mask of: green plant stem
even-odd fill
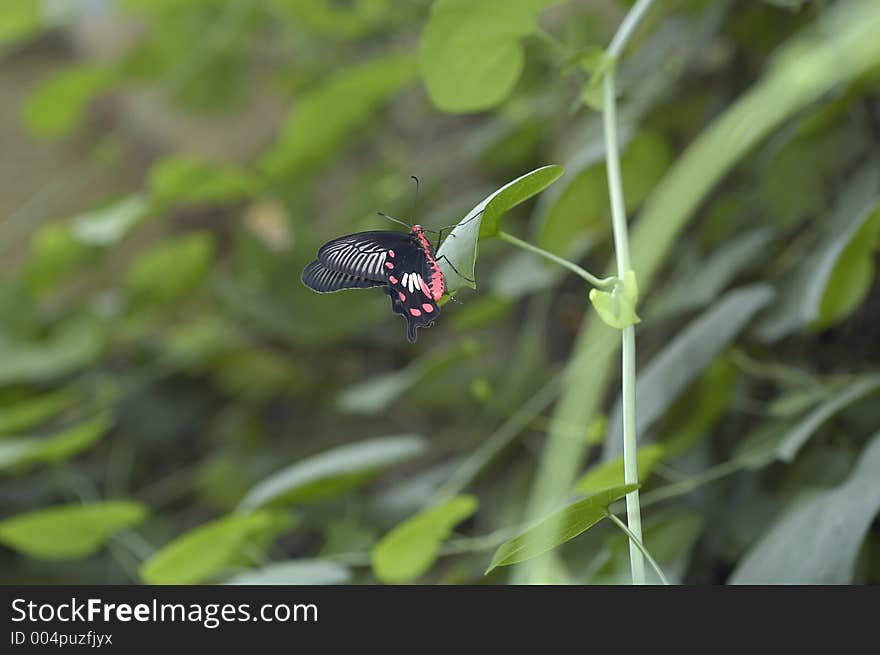
[[[642,543],[624,523],[615,515],[609,511],[606,511],[606,516],[628,536],[630,544],[634,544],[649,562],[661,581],[665,585],[669,585],[668,581],[657,563]]]
[[[619,152],[617,129],[615,71],[613,66],[606,74],[603,80],[603,120],[606,154],[606,165],[610,199],[618,278],[622,279],[631,266],[630,261],[629,242]],[[626,484],[638,484],[636,416],[636,399],[635,340],[634,325],[622,329],[622,383],[621,400],[622,404],[624,477]],[[645,576],[642,541],[641,515],[638,489],[626,496],[628,530],[633,534],[629,544],[632,578],[633,584],[645,584]],[[652,0],[639,0],[626,16],[609,46],[608,55],[615,59],[619,56],[636,27],[651,5]]]
[[[499,231],[498,236],[503,240],[515,246],[543,257],[573,272],[582,278],[589,284],[597,288],[606,289],[614,285],[617,280],[615,277],[599,278],[591,274],[581,267],[567,260],[517,238],[503,231]]]

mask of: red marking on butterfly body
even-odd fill
[[[442,272],[437,263],[434,255],[432,246],[419,225],[413,225],[411,233],[417,240],[427,260],[431,272],[427,290],[423,289],[425,294],[435,301],[439,301],[445,291],[445,281]]]

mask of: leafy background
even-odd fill
[[[611,0],[406,0],[45,0],[6,0],[0,32],[0,141],[0,581],[7,583],[615,583],[629,580],[626,536],[602,516],[622,496],[615,332],[594,318],[581,280],[489,235],[480,240],[476,280],[411,347],[383,294],[370,291],[318,296],[301,287],[298,275],[322,242],[341,233],[388,227],[374,211],[410,217],[413,173],[423,181],[416,220],[432,228],[456,223],[496,189],[544,164],[564,165],[565,175],[503,215],[503,229],[601,274],[612,256],[596,70],[630,3]],[[880,583],[880,290],[875,269],[880,233],[880,8],[874,0],[835,2],[678,0],[656,4],[618,64],[623,177],[640,289],[638,411],[645,544],[673,583]],[[541,520],[555,511],[565,514],[565,534],[541,534]]]

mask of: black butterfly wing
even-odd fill
[[[330,293],[346,289],[361,288],[369,288],[386,284],[386,280],[373,280],[350,275],[327,268],[320,261],[315,260],[304,269],[301,280],[306,286],[319,293]]]
[[[394,252],[393,248],[408,244],[408,234],[390,231],[372,231],[343,236],[328,242],[319,249],[317,258],[306,267],[302,275],[302,282],[308,287],[320,293],[328,293],[348,289],[381,286],[387,283],[387,270],[385,263],[389,252]]]
[[[389,252],[408,247],[412,240],[408,234],[394,231],[368,231],[340,237],[325,244],[318,251],[317,260],[327,268],[356,277],[384,282],[389,269],[385,267]]]
[[[416,328],[427,327],[433,324],[440,310],[439,305],[432,298],[425,273],[428,268],[425,256],[416,242],[411,240],[405,247],[398,247],[393,256],[389,253],[388,261],[392,266],[389,270],[386,291],[391,298],[393,311],[403,316],[407,322],[407,339],[414,344],[416,340]]]

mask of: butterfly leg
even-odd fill
[[[436,259],[438,263],[442,260],[446,261],[457,275],[468,282],[475,283],[475,280],[467,277],[460,273],[448,257],[443,255]]]

